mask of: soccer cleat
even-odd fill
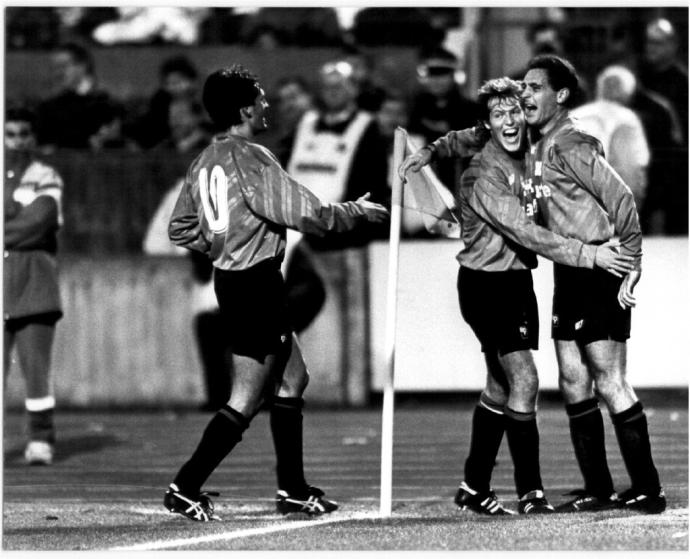
[[[559,505],[555,508],[556,512],[566,513],[575,512],[592,512],[608,510],[619,506],[618,498],[615,492],[608,497],[599,497],[589,494],[583,490],[575,490],[566,495],[574,495],[575,499],[566,502]]]
[[[207,522],[213,520],[221,520],[214,513],[214,509],[213,504],[209,496],[218,496],[218,493],[210,492],[202,492],[193,498],[187,495],[183,494],[175,484],[171,483],[164,496],[164,506],[172,513],[177,513],[195,521]]]
[[[316,516],[335,511],[338,507],[337,503],[324,498],[324,492],[320,489],[312,486],[308,486],[304,494],[290,494],[283,490],[278,490],[276,496],[276,507],[278,512],[284,515],[295,512],[308,514],[310,516]]]
[[[658,514],[662,512],[666,509],[666,498],[663,488],[653,492],[643,492],[635,490],[631,488],[622,493],[618,499],[618,509],[630,510],[650,514]]]
[[[501,505],[493,491],[489,491],[482,494],[472,489],[463,481],[460,485],[454,500],[455,504],[462,510],[471,510],[480,514],[493,515],[508,515],[515,514],[514,511],[505,508]]]
[[[527,493],[521,497],[518,503],[518,510],[520,514],[546,514],[554,512],[554,507],[547,501],[542,490],[534,490]]]
[[[45,441],[30,441],[27,445],[24,455],[26,462],[31,465],[48,465],[52,464],[54,453],[53,445]]]

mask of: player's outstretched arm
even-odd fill
[[[615,240],[611,240],[603,245],[596,247],[594,262],[595,266],[599,267],[618,277],[622,277],[632,271],[635,265],[635,258],[629,255],[620,254],[618,247],[620,246],[619,242]]]
[[[618,298],[619,305],[624,309],[627,307],[634,307],[636,304],[636,299],[633,294],[634,289],[639,281],[641,274],[641,270],[637,269],[628,273],[624,279],[619,289]]]
[[[372,193],[368,192],[363,195],[354,202],[361,208],[369,222],[378,223],[384,223],[390,216],[388,209],[380,204],[369,201]]]

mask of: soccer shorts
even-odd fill
[[[292,339],[286,301],[286,292],[279,262],[271,259],[242,271],[226,271],[216,268],[214,276],[214,286],[220,310],[222,326],[230,348],[234,354],[247,356],[263,362],[267,355],[285,355],[289,350]]]
[[[538,349],[539,323],[537,303],[533,288],[531,270],[513,270],[498,272],[488,272],[475,270],[462,266],[459,271],[457,285],[461,314],[479,340],[483,352],[499,351],[500,356],[514,351],[534,349]]]
[[[586,344],[600,340],[612,340],[623,342],[629,338],[630,334],[631,315],[630,308],[623,309],[618,305],[617,294],[623,280],[599,268],[587,269],[554,264],[554,291],[552,313],[552,338],[556,340],[576,340]]]

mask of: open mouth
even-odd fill
[[[523,105],[523,109],[526,113],[529,112],[533,112],[537,110],[537,106],[533,104],[525,104]]]
[[[502,135],[507,141],[512,142],[516,141],[519,137],[519,132],[517,128],[507,128],[502,131]]]

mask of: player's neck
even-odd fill
[[[227,133],[233,135],[242,137],[249,140],[253,139],[254,133],[252,128],[247,121],[237,125],[232,126],[228,129]]]

